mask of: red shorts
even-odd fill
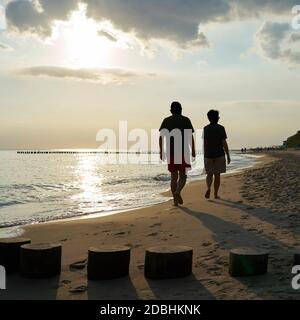
[[[170,172],[185,171],[191,168],[191,164],[186,163],[185,159],[183,159],[181,163],[175,163],[174,156],[171,156],[169,161],[168,162],[168,171]]]

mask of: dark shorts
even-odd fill
[[[168,162],[168,171],[172,173],[173,172],[182,171],[186,171],[191,169],[191,164],[188,163],[183,159],[181,163],[175,163],[174,157],[171,156],[169,161]]]
[[[213,158],[205,158],[204,160],[205,170],[207,174],[217,174],[226,173],[226,161],[225,156],[221,156],[223,157]]]

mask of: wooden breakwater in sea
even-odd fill
[[[40,150],[27,150],[23,151],[19,150],[21,151],[17,151],[17,154],[158,154],[157,152],[153,152],[149,151],[150,152],[145,152],[135,151],[137,152],[131,151],[133,152],[125,151],[99,151],[74,151],[50,150],[46,151]]]

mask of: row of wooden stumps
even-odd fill
[[[59,275],[61,271],[61,266],[62,246],[59,244],[32,244],[30,239],[24,238],[8,238],[6,239],[0,239],[0,265],[4,266],[7,273],[20,272],[22,276],[30,278],[46,278]],[[145,256],[145,276],[154,279],[172,278],[188,276],[192,273],[192,264],[193,248],[176,246],[174,247],[162,246],[148,249]],[[90,248],[88,254],[88,264],[87,271],[89,280],[102,280],[118,278],[129,274],[130,256],[131,251],[130,247],[124,246],[101,246]]]
[[[0,265],[4,266],[6,271],[8,274],[20,271],[22,276],[30,278],[46,278],[55,276],[60,274],[61,270],[61,264],[62,246],[59,244],[31,244],[31,240],[27,238],[7,238],[5,239],[0,239]]]
[[[62,246],[59,244],[31,244],[31,239],[21,238],[10,238],[8,239],[0,239],[0,265],[4,266],[8,274],[19,270],[22,276],[32,278],[46,278],[59,275],[61,271],[61,266]],[[144,272],[145,277],[152,279],[162,279],[184,277],[190,275],[192,271],[193,249],[189,247],[179,246],[158,246],[146,249]],[[130,257],[131,249],[126,246],[102,246],[98,247],[90,247],[88,255],[88,265],[87,270],[89,280],[101,280],[119,278],[129,274]],[[268,252],[256,249],[244,248],[230,250],[229,265],[229,274],[232,276],[248,276],[266,274],[268,267]],[[295,264],[300,264],[300,254],[295,254]]]
[[[192,272],[192,265],[193,249],[189,247],[177,246],[161,246],[157,247],[153,247],[146,250],[145,259],[145,267],[144,271],[145,277],[153,279],[158,279],[184,277],[190,275]],[[88,258],[88,280],[100,280],[117,278],[119,277],[128,275],[129,271],[130,257],[130,248],[125,246],[123,246],[90,248]]]

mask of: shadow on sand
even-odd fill
[[[213,236],[217,244],[219,249],[227,250],[229,255],[229,250],[236,247],[247,246],[260,248],[268,250],[270,253],[269,264],[269,271],[266,275],[247,277],[242,277],[234,278],[240,281],[246,288],[244,289],[255,294],[259,297],[265,299],[276,299],[281,298],[281,293],[286,297],[287,293],[291,299],[296,298],[295,291],[293,291],[290,284],[292,263],[292,256],[285,245],[274,239],[270,239],[246,230],[239,225],[231,222],[226,221],[208,213],[195,211],[185,207],[180,208],[184,213],[188,214],[201,221],[204,225],[206,227],[213,232]]]
[[[6,290],[0,290],[0,300],[56,300],[60,276],[46,279],[28,279],[24,278],[17,274],[7,275]]]
[[[139,299],[135,288],[132,282],[130,276],[111,280],[97,281],[88,281],[88,300],[107,300],[111,299],[116,300],[126,300]]]
[[[294,214],[280,213],[276,212],[272,212],[271,209],[261,207],[257,208],[251,205],[241,204],[243,203],[231,201],[223,199],[217,201],[211,200],[214,204],[223,205],[231,208],[238,209],[242,211],[246,214],[251,215],[261,220],[280,228],[285,229],[292,234],[299,235],[300,227],[300,221],[298,216]]]
[[[153,280],[147,279],[148,284],[152,291],[156,299],[163,300],[198,300],[215,300],[215,298],[201,283],[193,274],[187,277],[175,279]]]

